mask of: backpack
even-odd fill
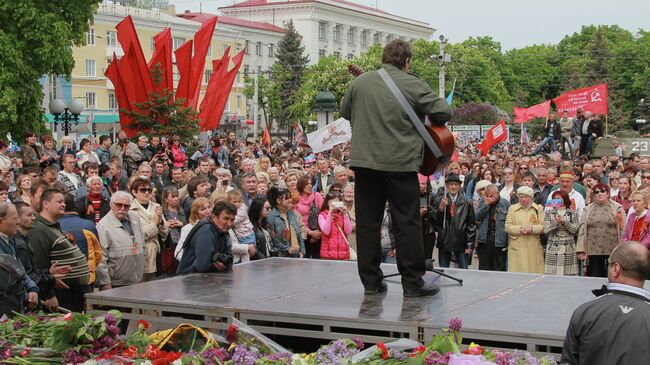
[[[308,222],[309,229],[314,230],[320,230],[319,223],[318,224],[319,208],[316,204],[316,198],[315,193],[311,193],[313,194],[313,200],[311,204],[309,209]]]
[[[22,280],[23,275],[25,275],[23,268],[13,256],[5,254],[1,254],[0,257],[0,316],[5,315],[12,317],[14,312],[22,312],[23,308],[23,300],[26,292]]]
[[[192,228],[185,239],[183,243],[182,250],[182,252],[185,252],[186,248],[188,247],[196,232],[200,227],[206,224],[210,223],[206,221],[198,221]],[[182,260],[187,256],[183,255],[180,260],[178,266],[178,268],[180,268]],[[178,262],[178,257],[176,254],[175,258]],[[176,271],[175,274],[178,274],[178,271]]]

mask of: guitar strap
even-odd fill
[[[398,87],[383,67],[377,71],[402,107],[408,116],[413,125],[435,157],[440,160],[444,156],[438,146],[427,131],[424,125],[419,118]]]

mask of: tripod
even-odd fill
[[[445,273],[443,269],[435,269],[433,266],[433,259],[427,259],[425,262],[425,270],[428,271],[435,273],[439,275],[453,280],[457,282],[462,286],[463,284],[463,280],[461,279]],[[383,279],[400,275],[399,271],[398,273],[396,273],[385,275],[381,278]]]

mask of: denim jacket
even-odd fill
[[[495,247],[499,247],[503,248],[508,246],[508,235],[505,230],[505,225],[506,217],[510,205],[507,200],[500,198],[498,204],[497,202],[495,229]],[[487,242],[488,222],[488,218],[489,206],[485,205],[484,200],[480,198],[478,207],[475,214],[478,225],[479,223],[478,238],[479,242]]]
[[[291,243],[287,237],[286,231],[287,229],[284,219],[280,217],[280,213],[277,208],[273,208],[267,218],[269,224],[274,248],[278,251],[287,254],[291,246]],[[302,217],[292,210],[287,211],[287,216],[290,224],[294,230],[297,236],[300,248],[299,251],[304,254],[305,252],[305,245],[300,233],[301,231],[299,221]]]

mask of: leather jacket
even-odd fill
[[[453,213],[454,217],[452,219],[452,205],[451,198],[445,209],[441,210],[439,208],[440,202],[444,195],[437,196],[434,205],[437,211],[436,216],[437,246],[440,250],[449,251],[463,251],[474,243],[476,236],[476,221],[474,211],[473,203],[467,200],[465,196],[460,191],[454,204]]]

